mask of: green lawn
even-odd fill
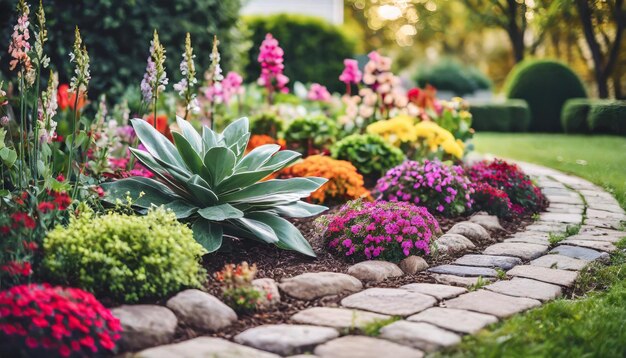
[[[497,156],[525,161],[543,165],[582,177],[604,187],[614,195],[626,210],[626,137],[553,134],[536,134],[532,133],[516,134],[492,133],[479,133],[475,137],[476,152],[493,154]]]
[[[475,336],[465,336],[462,344],[437,356],[469,357],[626,357],[626,252],[626,238],[616,245],[621,249],[612,254],[612,261],[610,265],[593,264],[584,269],[577,281],[574,293],[578,299],[559,299],[543,306],[494,325]],[[502,134],[484,133],[476,136],[475,146],[479,152],[536,163],[578,175],[612,190],[625,208],[626,204],[626,138],[602,136],[577,136],[534,134]]]

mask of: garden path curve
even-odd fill
[[[619,231],[626,216],[619,204],[609,193],[588,181],[537,165],[518,163],[524,171],[535,179],[550,202],[549,207],[526,229],[487,247],[482,254],[469,254],[459,258],[452,264],[432,267],[428,270],[439,284],[415,283],[396,288],[369,288],[364,291],[355,276],[363,279],[374,273],[403,274],[395,265],[378,264],[373,273],[362,267],[347,272],[353,275],[337,274],[316,281],[310,278],[305,280],[310,286],[320,281],[321,295],[342,292],[349,295],[341,301],[341,307],[314,307],[299,312],[291,317],[292,324],[264,325],[249,329],[236,336],[233,342],[217,338],[201,337],[178,343],[148,348],[136,354],[140,357],[266,357],[295,356],[306,353],[300,357],[417,357],[460,343],[462,335],[475,333],[486,326],[554,299],[573,286],[581,269],[591,261],[608,259],[609,253],[617,249],[613,244],[626,234]],[[358,335],[359,330],[372,322],[387,319],[393,316],[401,318],[383,327],[376,338]],[[579,232],[555,244],[550,243],[551,234],[565,232],[569,225],[580,225]],[[282,282],[281,289],[288,294],[293,282],[286,284]],[[449,234],[448,242],[456,242],[458,234]],[[313,297],[315,288],[308,287],[307,293]]]

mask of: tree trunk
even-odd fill
[[[520,28],[517,22],[518,10],[518,3],[514,0],[507,0],[508,5],[507,8],[508,25],[507,32],[509,36],[512,46],[515,62],[517,63],[521,62],[524,58],[525,52],[524,33],[524,29]],[[525,16],[524,12],[521,16]]]

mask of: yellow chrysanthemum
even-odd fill
[[[371,134],[376,134],[384,138],[389,143],[398,147],[403,143],[417,141],[417,136],[415,131],[414,120],[412,117],[405,115],[401,115],[391,119],[380,121],[370,124],[367,128],[367,132]]]

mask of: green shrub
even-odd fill
[[[382,176],[388,170],[400,164],[404,161],[405,157],[402,151],[398,148],[388,143],[385,139],[378,135],[372,134],[353,134],[336,143],[331,150],[334,158],[351,162],[363,176],[376,179]]]
[[[558,62],[550,60],[526,60],[516,66],[508,76],[505,87],[505,91],[508,98],[524,99],[530,108],[531,116],[530,130],[540,132],[561,132],[561,123],[560,119],[562,107],[567,100],[573,98],[582,98],[587,97],[583,84],[577,75],[567,66]]]
[[[304,83],[316,82],[327,86],[330,91],[344,91],[345,87],[338,78],[344,68],[343,59],[353,57],[356,43],[339,28],[315,17],[280,14],[279,15],[250,17],[244,19],[252,35],[253,48],[249,52],[248,64],[245,70],[247,82],[254,82],[259,77],[260,69],[257,59],[259,52],[259,47],[267,33],[271,33],[278,41],[284,52],[285,75],[289,77],[292,85],[296,80]]]
[[[521,100],[508,100],[501,103],[496,103],[474,104],[470,106],[470,111],[473,119],[472,126],[476,131],[511,132],[522,132],[527,130],[530,120],[530,111],[525,101]]]
[[[47,16],[49,42],[45,49],[51,60],[51,64],[58,70],[61,83],[68,83],[74,64],[70,64],[68,54],[72,50],[74,27],[79,27],[91,59],[91,74],[93,79],[89,86],[90,98],[96,98],[104,92],[113,99],[124,92],[129,85],[139,85],[145,71],[153,29],[158,29],[160,39],[167,51],[166,67],[172,84],[180,80],[179,66],[184,47],[185,33],[190,32],[193,45],[197,52],[196,65],[197,73],[203,74],[210,62],[208,57],[214,34],[219,35],[223,69],[232,69],[235,60],[240,61],[242,56],[242,37],[236,27],[240,5],[240,0],[223,1],[219,0],[116,0],[98,1],[78,0],[74,1],[56,0],[43,1]],[[8,44],[15,20],[14,11],[17,0],[0,1],[0,43]],[[3,73],[8,75],[10,56],[2,56],[0,64]],[[38,5],[36,1],[29,1],[31,5],[31,24]]]
[[[277,115],[273,113],[269,112],[263,112],[251,118],[250,123],[250,129],[252,134],[263,135],[268,135],[274,138],[278,138],[278,134],[282,132],[284,124],[283,120]]]
[[[429,66],[422,66],[418,71],[415,77],[416,82],[421,88],[428,84],[435,87],[439,90],[450,91],[459,96],[473,93],[479,90],[491,89],[491,81],[483,74],[475,68],[465,66],[453,59],[445,59]]]
[[[296,150],[306,155],[311,155],[321,151],[327,146],[334,142],[338,129],[335,121],[323,115],[317,115],[308,117],[298,118],[292,121],[288,126],[284,132],[285,139],[289,148]]]
[[[98,217],[89,212],[82,213],[79,217],[72,218],[67,228],[60,226],[50,232],[44,241],[45,256],[43,264],[53,281],[66,285],[75,286],[92,292],[98,296],[125,302],[135,302],[147,299],[163,298],[185,287],[199,287],[205,280],[206,273],[199,263],[201,256],[206,252],[193,238],[191,230],[184,225],[177,222],[175,214],[160,208],[151,210],[143,217],[112,213]]]
[[[626,135],[626,101],[599,101],[593,103],[588,114],[588,125],[594,133],[604,133],[622,135]]]
[[[582,98],[577,99],[572,99],[567,101],[564,106],[561,113],[561,123],[563,128],[566,133],[589,133],[590,131],[587,118],[593,102],[593,100]]]

